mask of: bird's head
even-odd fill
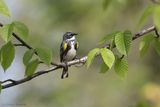
[[[75,40],[75,35],[79,35],[77,33],[71,32],[66,32],[63,36],[63,40]]]

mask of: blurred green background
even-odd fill
[[[78,67],[69,67],[70,78],[60,80],[61,70],[47,74],[46,74],[21,85],[4,90],[0,96],[0,107],[15,107],[19,106],[30,107],[160,107],[160,61],[160,57],[155,52],[152,46],[144,58],[140,58],[138,50],[140,38],[133,42],[131,50],[129,54],[129,71],[125,80],[122,81],[113,70],[112,70],[105,74],[100,74],[100,60],[97,58],[92,66],[87,71],[86,66]],[[149,0],[111,0],[111,2],[106,9],[103,8],[104,0],[33,0],[5,0],[8,7],[11,12],[12,20],[0,17],[1,22],[7,23],[13,20],[21,21],[27,25],[30,30],[30,36],[28,41],[33,47],[40,46],[45,46],[51,48],[53,51],[54,57],[54,61],[59,62],[59,48],[64,32],[71,31],[81,34],[77,38],[80,45],[78,52],[78,56],[85,56],[89,51],[95,47],[99,47],[98,43],[102,37],[109,33],[116,31],[124,30],[128,29],[135,33],[141,30],[137,28],[137,24],[141,15],[146,7],[153,3]],[[4,74],[1,68],[0,78],[5,79],[9,78],[18,79],[23,78],[24,74],[24,67],[22,63],[22,59],[25,49],[18,47],[16,50],[16,58],[10,69]],[[150,19],[144,28],[149,27],[153,24]],[[39,69],[43,69],[45,67],[39,67]],[[1,44],[3,43],[1,39]]]

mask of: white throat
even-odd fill
[[[68,41],[72,41],[75,40],[75,36],[71,37],[73,38],[68,39]]]
[[[67,39],[67,40],[70,46],[70,49],[67,53],[64,59],[67,61],[69,61],[74,60],[72,59],[76,56],[75,43],[75,36],[71,37],[73,38]]]

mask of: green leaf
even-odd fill
[[[2,47],[0,51],[0,54],[1,64],[5,72],[8,68],[12,63],[15,56],[15,50],[13,44],[10,42],[9,42],[3,46]]]
[[[116,60],[114,68],[116,73],[120,76],[121,79],[124,79],[128,71],[128,63],[126,59],[120,59],[120,58]]]
[[[103,44],[110,40],[114,38],[117,33],[120,33],[117,31],[106,35],[100,40],[99,44]]]
[[[159,32],[160,30],[160,6],[156,6],[154,12],[153,21],[154,19],[154,24],[158,30]]]
[[[37,59],[34,60],[28,63],[28,64],[26,68],[25,74],[26,76],[30,76],[34,74],[38,66],[39,62],[39,60]]]
[[[50,49],[46,48],[36,48],[36,53],[37,51],[38,55],[43,62],[48,65],[50,65],[50,64],[52,60],[52,51]]]
[[[141,41],[140,44],[139,49],[141,58],[142,57],[147,53],[149,47],[149,43],[144,42],[146,41]]]
[[[8,9],[6,5],[3,0],[0,0],[0,13],[5,16],[10,17],[10,14]]]
[[[160,54],[160,42],[159,38],[155,38],[154,45],[155,49],[158,54],[159,56]]]
[[[142,26],[148,17],[149,16],[153,13],[154,9],[154,6],[150,6],[146,8],[139,21],[138,26]]]
[[[14,23],[13,21],[14,27],[14,32],[23,39],[25,39],[23,40],[27,39],[29,32],[29,31],[26,25],[20,22],[16,21]]]
[[[131,46],[132,39],[132,35],[131,32],[126,30],[126,31],[122,33],[122,32],[117,33],[115,37],[115,44],[119,52],[124,55],[127,55]]]
[[[101,66],[100,73],[106,73],[109,69],[109,67],[103,62]]]
[[[23,58],[23,64],[26,65],[27,65],[32,58],[33,55],[35,51],[33,50],[35,49],[29,49],[31,50],[27,50],[24,55]]]
[[[6,24],[8,25],[4,25],[1,29],[0,27],[0,34],[3,40],[6,42],[10,41],[12,36],[14,26],[12,25],[14,24]]]
[[[154,38],[154,36],[152,35],[146,35],[146,37],[145,35],[143,39],[140,43],[139,49],[140,53],[140,56],[143,57],[147,52],[150,45],[150,44]]]
[[[99,53],[99,48],[96,48],[92,50],[88,53],[87,63],[86,61],[87,65],[87,68],[89,68],[93,61],[93,60],[97,53]]]
[[[104,10],[107,9],[112,0],[103,0],[103,8]]]
[[[111,52],[110,50],[105,48],[101,48],[100,51],[102,58],[105,64],[111,69],[112,66],[115,60],[115,57],[113,53],[112,54],[112,50]]]

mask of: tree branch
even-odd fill
[[[137,33],[136,33],[134,37],[132,37],[132,40],[134,40],[144,35],[154,31],[157,37],[158,36],[159,36],[158,32],[155,26],[152,26],[146,29],[143,29],[143,30]]]
[[[44,74],[55,71],[55,70],[63,68],[65,65],[65,63],[60,63],[58,64],[57,65],[57,66],[52,67],[46,70],[39,71],[32,75],[33,76],[26,77],[22,79],[18,80],[15,80],[9,79],[1,82],[2,86],[2,89],[4,89],[18,85],[26,82],[32,80],[32,79]],[[140,38],[140,37],[145,35],[146,34],[153,32],[155,32],[156,36],[159,37],[159,35],[157,29],[156,30],[155,26],[152,26],[139,32],[135,34],[132,38],[132,40],[134,40]],[[72,61],[67,62],[67,65],[70,66],[78,64],[82,64],[80,63],[84,64],[87,60],[87,56],[85,56],[79,59],[76,59]],[[108,44],[104,47],[109,48],[109,44]],[[5,83],[7,82],[12,82],[10,83]]]
[[[64,67],[65,65],[65,63],[60,63],[59,66],[55,66],[45,70],[39,71],[31,76],[29,76],[19,80],[15,80],[9,79],[1,82],[1,84],[3,84],[7,82],[12,82],[4,85],[2,85],[2,89],[8,88],[14,86],[24,83],[30,80],[43,74],[45,74],[56,70]],[[85,63],[87,59],[87,56],[84,57],[80,59],[78,59],[68,62],[67,65],[69,66],[82,63]]]

